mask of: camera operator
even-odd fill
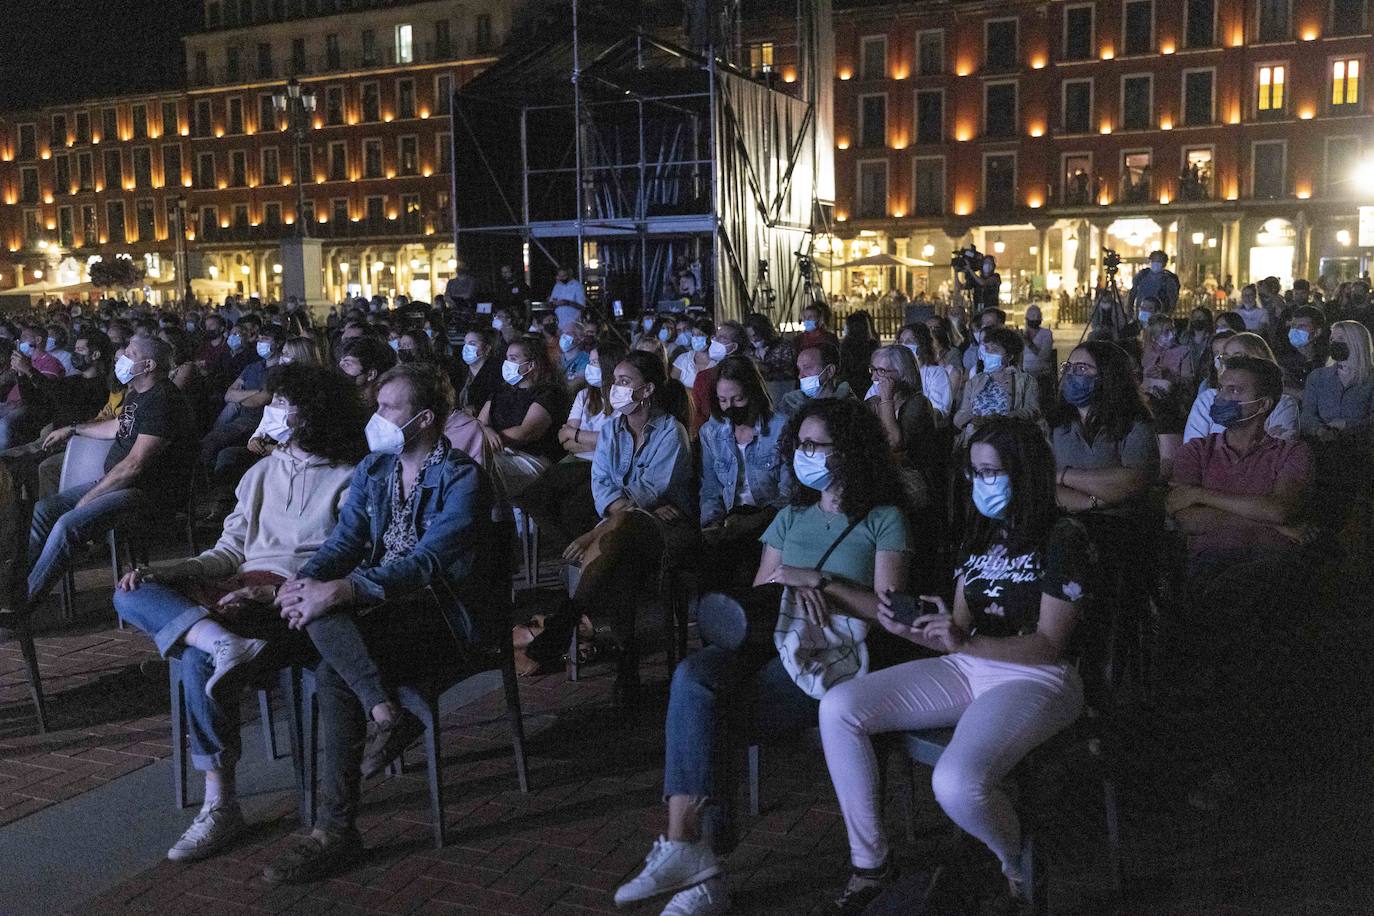
[[[1160,249],[1150,252],[1148,267],[1138,272],[1133,279],[1126,307],[1126,313],[1133,316],[1137,314],[1137,301],[1149,298],[1158,299],[1163,314],[1169,315],[1173,314],[1180,295],[1180,283],[1176,274],[1165,269],[1168,259],[1167,254]]]
[[[981,310],[998,307],[1001,278],[997,272],[995,259],[990,255],[983,255],[980,260],[979,253],[976,248],[970,247],[961,252],[961,264],[958,268],[958,274],[961,285],[969,293],[975,313]]]

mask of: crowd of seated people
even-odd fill
[[[192,764],[206,775],[205,803],[168,857],[199,860],[231,846],[246,829],[235,790],[241,693],[263,673],[302,658],[315,667],[323,732],[321,803],[310,833],[266,867],[269,882],[311,881],[336,872],[362,853],[356,823],[361,780],[382,770],[423,732],[394,694],[398,677],[443,677],[462,650],[415,653],[412,647],[512,639],[523,676],[614,656],[616,701],[635,702],[644,634],[637,612],[646,590],[724,591],[763,615],[764,645],[700,647],[673,670],[665,731],[666,829],[639,873],[614,893],[621,906],[671,895],[665,914],[716,914],[730,906],[723,854],[732,830],[717,739],[738,727],[761,737],[818,726],[850,842],[852,877],[832,898],[833,912],[856,913],[895,880],[872,738],[886,732],[958,725],[932,780],[938,805],[998,860],[1012,899],[1025,897],[1019,814],[1003,783],[1020,759],[1078,718],[1085,700],[1076,665],[1103,604],[1135,620],[1162,594],[1158,570],[1175,561],[1187,605],[1180,618],[1207,640],[1228,687],[1206,711],[1218,721],[1192,803],[1215,810],[1254,772],[1240,751],[1265,721],[1242,685],[1256,676],[1238,622],[1310,572],[1313,544],[1341,527],[1322,495],[1361,491],[1374,409],[1374,347],[1363,323],[1329,319],[1316,302],[1242,294],[1240,313],[1162,315],[1145,299],[1126,339],[1091,336],[1056,359],[1044,328],[1013,329],[1001,309],[931,318],[880,342],[867,315],[845,321],[838,339],[823,304],[806,308],[800,333],[782,334],[761,314],[738,322],[672,312],[613,327],[578,309],[539,314],[507,301],[491,317],[428,303],[350,302],[317,329],[300,306],[231,301],[219,308],[159,309],[111,301],[0,324],[2,467],[32,508],[29,536],[10,559],[22,572],[0,615],[0,626],[28,619],[90,541],[121,527],[168,530],[198,489],[226,513],[217,544],[197,556],[136,567],[117,583],[114,608],[183,668]],[[525,511],[570,570],[567,595],[514,629],[483,570],[501,508]],[[60,490],[61,453],[75,437],[112,440],[99,479]],[[586,628],[599,634],[571,654]]]

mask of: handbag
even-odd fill
[[[869,656],[865,641],[868,631],[868,622],[852,615],[829,613],[825,624],[817,624],[809,620],[797,605],[794,588],[788,587],[783,592],[774,633],[774,644],[785,669],[796,685],[814,699],[821,699],[830,686],[868,672]],[[863,519],[853,520],[824,553],[814,568],[819,571],[832,553]]]

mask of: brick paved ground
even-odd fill
[[[81,906],[82,913],[570,913],[611,912],[611,890],[634,871],[662,825],[660,791],[666,671],[660,654],[645,662],[647,702],[636,726],[620,724],[609,712],[609,676],[603,667],[575,685],[555,674],[522,683],[534,791],[523,796],[516,787],[501,699],[497,693],[447,716],[443,738],[450,845],[433,851],[423,768],[368,784],[360,827],[372,855],[351,873],[315,886],[275,889],[259,879],[260,868],[288,846],[297,820],[288,801],[231,853],[193,867],[159,864]],[[1198,727],[1164,695],[1157,709],[1124,715],[1121,785],[1129,881],[1126,913],[1374,913],[1374,871],[1368,867],[1368,824],[1374,817],[1370,705],[1367,701],[1373,631],[1367,597],[1353,589],[1306,622],[1303,638],[1286,643],[1275,676],[1292,685],[1285,722],[1276,723],[1267,769],[1236,809],[1217,819],[1196,815],[1180,799],[1198,771],[1187,750]],[[166,755],[165,681],[138,671],[152,653],[145,638],[98,625],[40,639],[59,732],[48,738],[0,738],[0,817],[7,821]],[[845,836],[822,760],[814,745],[800,741],[764,749],[763,815],[742,821],[741,844],[728,860],[738,913],[805,914],[845,876]],[[1109,912],[1099,794],[1085,762],[1071,757],[1045,777],[1055,800],[1040,832],[1052,866],[1052,910],[1087,916]],[[915,784],[916,838],[908,842],[901,827],[906,775],[894,767],[889,792],[892,829],[911,888],[941,866],[935,912],[974,913],[976,897],[997,881],[987,853],[957,837],[934,805],[924,772]],[[15,732],[26,712],[17,648],[0,643],[0,723]],[[1187,678],[1192,663],[1183,645],[1169,678]]]

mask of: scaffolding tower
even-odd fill
[[[809,293],[803,274],[814,234],[825,230],[834,195],[829,95],[833,57],[828,0],[784,0],[797,19],[796,82],[783,91],[775,74],[753,75],[739,40],[739,4],[700,4],[677,29],[638,27],[581,17],[574,0],[571,33],[506,57],[453,96],[455,239],[459,251],[477,271],[521,260],[532,283],[541,284],[561,261],[630,316],[670,298],[668,282],[675,264],[691,263],[702,284],[702,298],[718,320],[741,319],[754,309],[780,322],[795,318]]]

